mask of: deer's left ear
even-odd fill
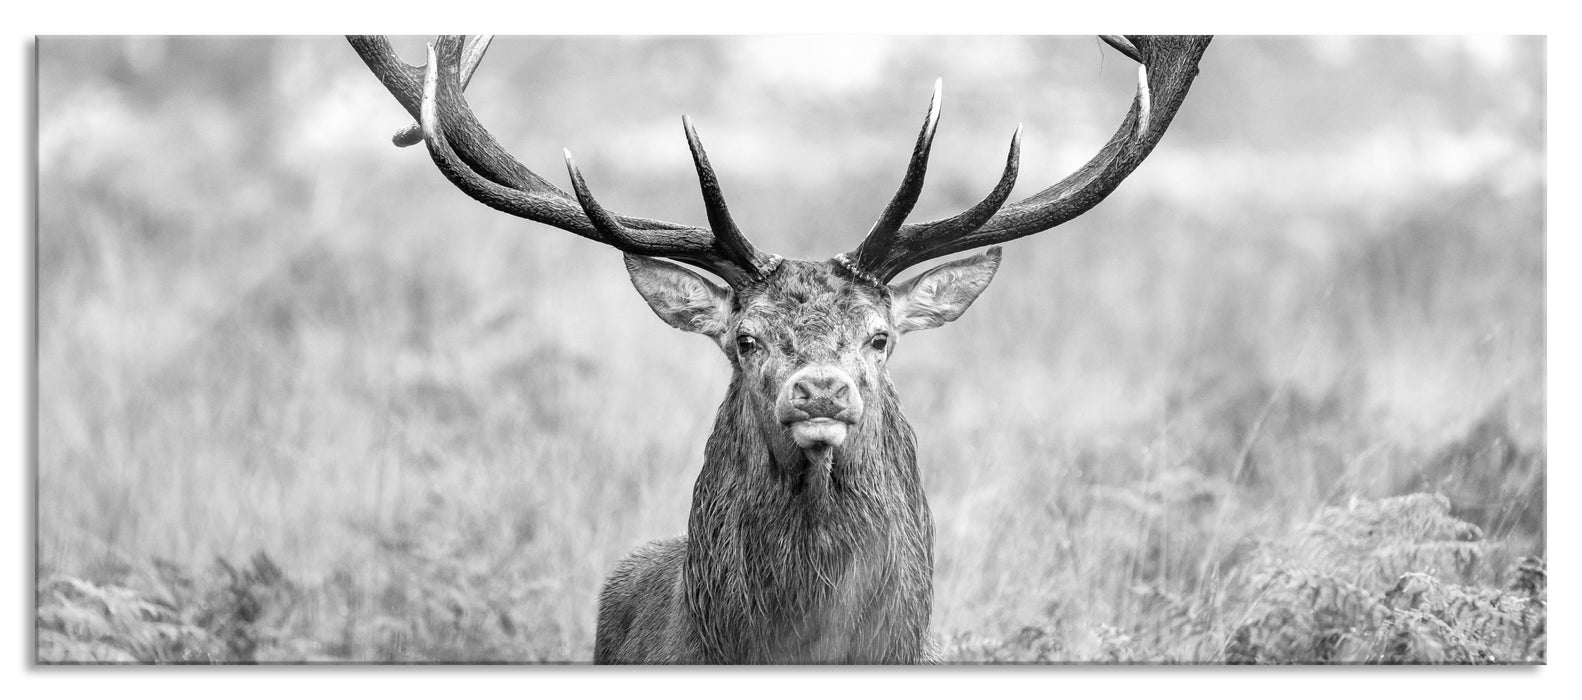
[[[730,304],[730,292],[688,269],[654,258],[625,254],[625,263],[634,286],[660,318],[673,327],[685,331],[699,333],[718,340],[724,333],[728,324]]]
[[[974,256],[935,267],[899,285],[892,285],[892,311],[897,329],[902,333],[933,328],[958,319],[989,284],[998,268],[1001,258],[1001,249],[996,246]]]

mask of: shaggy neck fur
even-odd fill
[[[719,412],[694,493],[684,574],[695,646],[709,663],[913,663],[922,660],[932,598],[932,523],[915,463],[915,439],[888,379],[877,384],[873,403],[845,443],[834,451],[831,468],[808,464],[804,456],[776,458],[738,373]]]

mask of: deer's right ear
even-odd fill
[[[688,269],[657,259],[625,253],[625,263],[633,285],[657,315],[671,326],[684,331],[699,333],[718,340],[724,333],[728,325],[730,305],[730,292]]]

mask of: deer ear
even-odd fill
[[[901,333],[937,327],[960,317],[989,284],[998,268],[1001,258],[1001,249],[997,246],[974,256],[935,267],[899,285],[892,285],[892,310],[896,327]]]
[[[730,292],[695,273],[677,265],[649,257],[625,254],[625,263],[634,287],[659,317],[671,326],[684,331],[699,333],[717,339],[724,333],[729,318]]]

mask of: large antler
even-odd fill
[[[462,96],[463,87],[489,44],[488,38],[442,37],[429,47],[427,63],[423,68],[404,63],[383,36],[348,36],[348,40],[374,74],[417,122],[434,164],[459,189],[472,198],[498,210],[555,227],[636,254],[670,258],[712,272],[737,288],[759,279],[774,258],[757,251],[731,220],[716,177],[689,119],[684,117],[684,126],[700,181],[712,230],[620,215],[606,210],[594,200],[568,151],[565,156],[577,197],[572,197],[536,174],[504,150],[496,139],[479,123]],[[414,144],[410,127],[395,136],[396,145]]]
[[[994,191],[976,206],[954,217],[926,223],[902,224],[918,197],[938,116],[939,84],[899,191],[861,245],[841,259],[885,283],[912,265],[956,252],[996,244],[1048,230],[1082,214],[1103,200],[1146,158],[1165,133],[1198,72],[1198,64],[1212,37],[1203,36],[1105,36],[1103,41],[1139,64],[1138,92],[1122,124],[1096,156],[1062,181],[1028,198],[1002,208],[1014,183],[1018,166],[1020,126],[1013,140],[1004,173]]]

